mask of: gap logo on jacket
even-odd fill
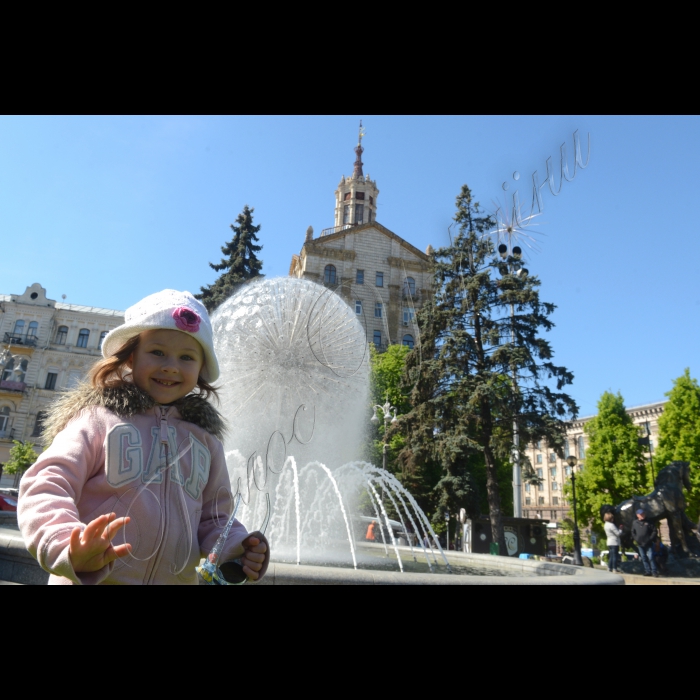
[[[193,499],[197,500],[208,482],[211,463],[211,454],[208,448],[190,431],[188,443],[184,448],[178,451],[175,427],[167,426],[167,442],[159,439],[162,432],[158,427],[151,427],[151,446],[147,460],[144,464],[144,453],[140,431],[131,423],[121,423],[111,428],[106,439],[106,473],[109,484],[117,489],[139,479],[145,484],[154,483],[162,483],[164,470],[169,467],[171,480],[183,487]],[[181,467],[181,461],[189,452],[191,467],[189,476],[185,482]]]

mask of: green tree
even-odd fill
[[[230,228],[234,233],[234,238],[220,249],[227,257],[222,259],[220,264],[209,263],[210,267],[217,272],[224,271],[213,284],[201,288],[201,294],[194,295],[202,301],[210,313],[234,293],[240,285],[261,275],[262,262],[255,256],[263,247],[255,244],[258,240],[257,234],[262,226],[253,226],[253,215],[254,209],[245,204],[243,211],[238,216],[235,224],[231,224]]]
[[[410,409],[410,403],[402,388],[401,383],[405,367],[405,358],[409,351],[408,347],[401,345],[390,345],[384,353],[377,352],[373,344],[370,344],[370,363],[371,373],[370,392],[371,404],[383,406],[387,400],[396,410],[399,415],[407,413]],[[404,476],[397,458],[405,443],[405,439],[401,432],[396,429],[396,424],[390,423],[387,433],[387,469],[402,480]],[[376,411],[379,422],[369,430],[369,441],[366,451],[366,458],[376,465],[381,466],[383,461],[383,449],[385,434],[383,411]]]
[[[615,505],[635,495],[642,495],[651,491],[650,472],[647,467],[643,449],[638,442],[639,430],[625,409],[623,396],[605,391],[597,404],[598,414],[584,425],[584,431],[588,437],[588,445],[580,471],[576,476],[577,513],[580,527],[588,522],[599,535],[604,531],[600,519],[600,507],[605,504]],[[571,485],[568,481],[564,487],[566,498],[571,501]]]
[[[575,416],[578,406],[561,388],[571,383],[574,375],[551,362],[553,354],[550,344],[539,335],[554,326],[549,317],[556,307],[539,299],[539,279],[517,271],[521,268],[519,257],[510,254],[502,261],[494,255],[494,246],[488,234],[495,222],[483,215],[466,184],[457,198],[456,222],[460,228],[452,245],[434,252],[434,298],[425,303],[417,316],[421,339],[420,345],[407,356],[406,384],[411,387],[412,411],[403,419],[409,443],[404,458],[417,466],[440,465],[441,477],[435,488],[438,491],[437,505],[455,513],[458,508],[478,505],[478,466],[484,465],[486,497],[494,540],[499,541],[501,552],[506,552],[501,518],[504,513],[504,495],[499,482],[504,478],[504,465],[508,465],[514,450],[513,423],[517,420],[521,447],[536,439],[544,439],[561,454],[566,432],[565,420]],[[510,467],[506,466],[510,501],[512,498]],[[552,379],[554,389],[545,382]]]
[[[13,440],[13,446],[9,451],[10,459],[4,466],[4,472],[11,474],[21,474],[35,462],[38,458],[38,454],[34,451],[32,443],[24,443],[17,440]]]
[[[691,492],[686,494],[687,503],[686,514],[695,523],[700,515],[700,387],[696,379],[691,378],[689,368],[686,368],[683,375],[676,379],[670,392],[665,394],[669,399],[659,420],[659,444],[655,454],[655,465],[657,471],[673,461],[686,461],[690,463]]]

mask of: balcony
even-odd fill
[[[0,383],[0,390],[6,391],[17,392],[24,392],[26,387],[27,386],[25,382],[19,382],[7,380],[2,380]]]
[[[37,336],[32,334],[26,334],[4,333],[4,343],[7,343],[11,345],[20,345],[26,347],[36,347],[38,340]]]
[[[321,232],[321,237],[326,236],[342,231],[347,230],[359,224],[353,224],[345,224],[337,226],[330,228],[323,229]]]

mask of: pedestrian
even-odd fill
[[[656,529],[653,523],[646,519],[646,511],[641,508],[636,511],[637,520],[632,525],[631,533],[634,540],[637,545],[638,552],[644,568],[644,576],[651,576],[658,577],[659,575],[656,562],[653,556],[653,546],[657,536]]]
[[[608,564],[608,572],[620,573],[619,564],[620,566],[620,531],[614,523],[614,517],[612,513],[606,512],[604,516],[604,528],[607,539],[607,546],[609,551]]]
[[[366,541],[374,542],[376,538],[374,532],[377,525],[376,521],[372,521],[369,525],[366,534]]]
[[[102,358],[90,369],[89,380],[63,395],[49,410],[45,434],[48,447],[22,477],[17,519],[28,549],[50,575],[50,584],[198,584],[196,567],[215,545],[232,511],[233,500],[221,439],[225,427],[223,419],[207,398],[217,392],[211,384],[219,377],[210,321],[205,307],[189,293],[167,289],[147,297],[125,311],[125,323],[109,332],[102,343]],[[219,557],[221,574],[240,580],[256,580],[265,574],[269,559],[267,541],[260,532],[249,534],[241,523],[235,520]]]

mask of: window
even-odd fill
[[[10,409],[6,406],[0,409],[0,434],[4,433],[8,428]]]
[[[351,199],[352,193],[350,192],[346,192],[344,196],[344,201],[348,201]]]
[[[565,440],[564,441],[563,448],[563,452],[564,458],[568,457],[570,454],[569,440],[567,439]]]
[[[538,486],[538,491],[543,491],[545,490],[545,486],[544,483],[539,483]]]
[[[567,465],[564,469],[565,475],[568,477],[570,477],[572,472],[572,468],[571,467]]]
[[[556,496],[552,498],[552,504],[555,505],[559,505],[559,500]],[[554,517],[556,517],[555,515]]]
[[[39,411],[36,416],[35,425],[31,437],[39,437],[42,431],[43,423],[46,417],[46,411]]]
[[[100,335],[98,343],[98,349],[101,349],[104,340],[108,333],[108,331],[103,331]]]
[[[46,377],[45,387],[44,388],[48,390],[54,390],[56,385],[57,373],[49,372]]]
[[[556,479],[556,467],[551,467],[550,470],[550,478],[552,479]]]
[[[38,334],[38,322],[34,321],[32,321],[29,325],[27,335],[28,339],[30,337],[36,337]]]
[[[66,342],[68,330],[68,327],[64,326],[60,326],[57,331],[56,336],[56,344],[60,345],[64,345]]]
[[[537,473],[537,477],[541,479],[543,478],[543,469],[541,468],[537,468],[536,473]]]
[[[549,455],[549,459],[550,463],[556,463],[556,454],[554,453],[550,453]]]
[[[414,340],[413,336],[409,334],[405,334],[403,337],[402,341],[402,345],[406,346],[410,349],[414,349]]]
[[[579,453],[578,458],[582,461],[585,457],[585,449],[584,438],[583,436],[579,436],[578,441],[578,449]]]
[[[541,449],[542,445],[541,440],[539,440],[536,442],[536,446],[538,450]]]
[[[413,297],[415,296],[416,288],[415,283],[415,279],[411,277],[406,277],[404,281],[404,294]]]
[[[557,491],[558,489],[558,485],[556,481],[552,481],[551,483],[551,487],[552,491]]]
[[[537,454],[536,457],[536,462],[537,464],[541,464],[542,462],[542,456],[541,454]]]
[[[81,329],[79,333],[78,339],[76,347],[83,348],[87,348],[90,331],[87,329]]]
[[[359,270],[359,268],[356,272],[356,284],[364,284],[364,270]]]
[[[362,314],[362,301],[360,300],[356,300],[355,303],[355,310],[356,314]]]
[[[336,270],[335,266],[331,265],[327,265],[324,270],[324,282],[327,284],[336,284]]]
[[[368,222],[369,224],[372,220],[372,210],[370,209],[369,208],[367,214]]]
[[[355,199],[358,200],[364,200],[365,198],[365,193],[363,192],[357,192],[355,195]]]
[[[403,322],[406,327],[412,323],[413,323],[415,317],[415,313],[414,309],[408,308],[403,308]]]
[[[538,505],[544,505],[545,501],[544,497],[540,496],[539,498],[538,496]],[[541,517],[540,515],[539,517]]]
[[[377,330],[375,330],[373,334],[373,342],[378,349],[381,345],[382,340],[381,335],[381,331]]]
[[[7,362],[3,371],[1,379],[4,381],[9,379],[12,375],[12,371],[14,368],[14,358],[10,358]]]
[[[531,505],[531,499],[530,497],[526,497],[525,502],[526,505]]]
[[[530,483],[526,483],[525,486],[525,491],[526,493],[530,493],[531,489],[531,485]]]
[[[28,358],[21,359],[17,356],[19,360],[19,368],[15,370],[15,357],[12,357],[7,363],[4,371],[2,375],[2,380],[23,382],[24,380],[28,362]]]
[[[369,199],[370,204],[374,204],[373,196],[370,196]]]
[[[380,301],[375,303],[375,307],[374,314],[375,318],[382,318],[382,309],[383,305]]]
[[[557,516],[557,512],[553,510],[550,513],[550,519],[554,521],[555,521]]]
[[[355,204],[355,222],[353,223],[359,224],[363,223],[364,213],[364,204]]]
[[[383,285],[384,277],[383,272],[376,272],[376,286],[379,287],[383,287]]]
[[[343,208],[343,224],[349,224],[350,222],[351,210],[351,205],[345,205]]]
[[[25,321],[23,320],[17,320],[15,323],[14,329],[13,331],[13,335],[20,335],[24,333]]]

